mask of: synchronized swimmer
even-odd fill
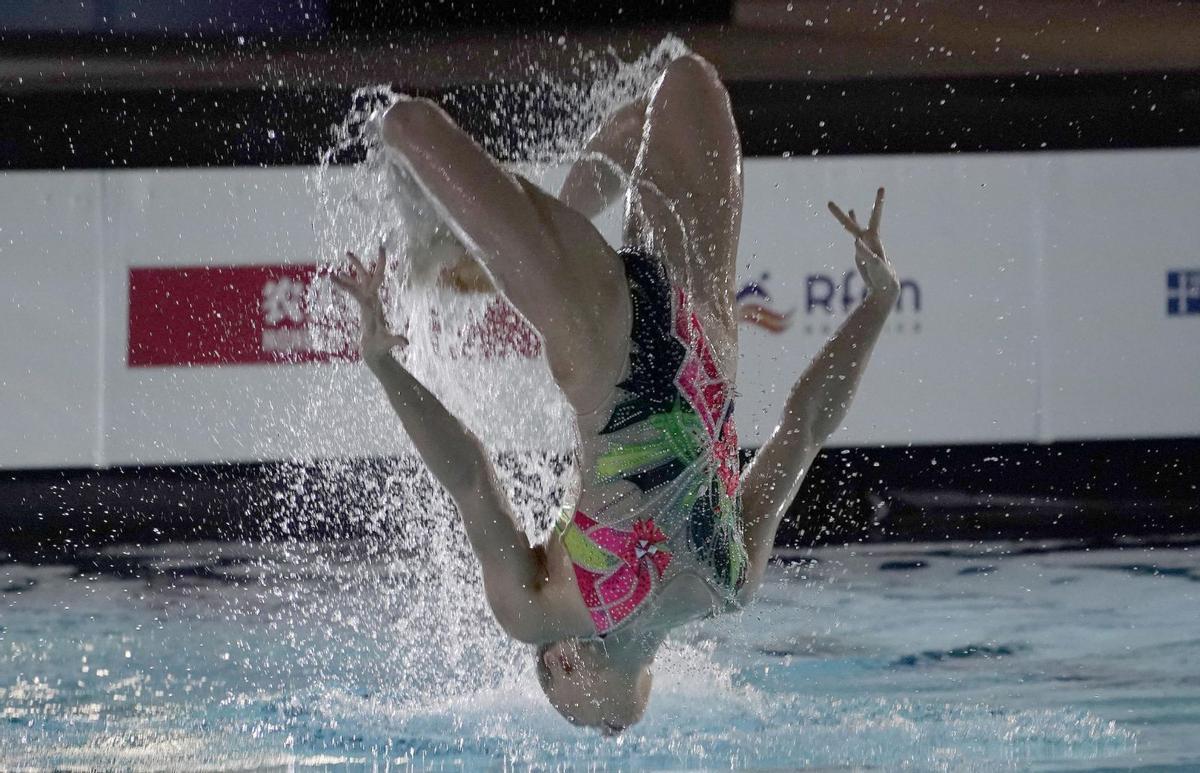
[[[883,189],[865,226],[830,202],[831,212],[854,238],[856,264],[869,292],[789,391],[781,422],[745,470],[740,470],[733,406],[737,342],[734,277],[742,208],[742,157],[728,96],[711,65],[693,54],[672,61],[644,97],[619,109],[593,137],[556,198],[502,167],[429,100],[400,100],[383,116],[383,140],[395,154],[399,172],[435,209],[472,262],[458,274],[465,285],[490,285],[503,295],[540,334],[553,376],[578,421],[580,494],[544,544],[532,545],[514,517],[480,441],[391,354],[408,341],[390,331],[379,295],[387,263],[383,249],[371,268],[349,253],[351,270],[333,278],[361,305],[362,359],[377,377],[422,459],[453,499],[482,568],[486,597],[500,626],[516,640],[536,645],[538,681],[554,708],[573,723],[617,733],[640,719],[648,702],[654,656],[670,628],[746,605],[762,580],[779,523],[819,448],[842,421],[900,288],[880,241]],[[589,220],[622,194],[627,197],[622,250],[613,251]]]

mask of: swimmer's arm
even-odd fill
[[[895,295],[870,294],[848,318],[826,344],[792,388],[784,407],[781,421],[747,468],[742,479],[743,501],[746,528],[752,528],[755,519],[778,520],[795,497],[808,467],[829,436],[838,428],[845,417],[869,358],[895,300]]]
[[[486,595],[500,625],[516,639],[541,641],[548,630],[552,631],[556,619],[547,611],[554,606],[542,592],[546,575],[543,551],[532,547],[525,533],[516,520],[494,474],[490,459],[478,438],[451,413],[438,398],[392,356],[391,349],[408,344],[404,337],[390,333],[379,294],[386,272],[386,255],[381,247],[376,265],[368,271],[353,254],[347,253],[354,273],[333,275],[333,281],[355,297],[361,309],[362,359],[379,382],[424,463],[453,499],[463,521],[468,540],[481,563]]]
[[[880,190],[868,229],[860,228],[855,220],[831,204],[835,215],[856,238],[856,262],[870,292],[826,343],[791,390],[784,407],[782,420],[742,475],[743,528],[751,565],[744,591],[751,594],[760,581],[774,545],[775,532],[790,503],[795,499],[807,470],[821,447],[845,418],[871,354],[899,294],[899,284],[877,235],[884,191]]]
[[[570,169],[559,193],[559,199],[590,219],[605,210],[613,201],[624,193],[640,148],[648,100],[643,98],[625,105],[614,112],[587,142],[578,159]]]
[[[487,599],[502,629],[518,640],[536,642],[552,638],[557,627],[551,604],[543,591],[547,574],[542,550],[532,546],[525,532],[517,522],[495,476],[491,462],[479,439],[388,352],[364,361],[382,385],[391,404],[425,464],[451,496],[461,516],[470,545],[480,561]]]

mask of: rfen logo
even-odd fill
[[[836,311],[849,312],[866,297],[868,290],[856,271],[847,271],[842,275],[840,283],[827,274],[809,274],[806,279],[805,313],[811,315],[819,308],[831,315]],[[900,293],[897,299],[896,311],[905,311],[920,312],[922,307],[922,298],[920,286],[914,279],[901,279],[900,284]]]
[[[866,297],[868,290],[856,270],[847,270],[840,278],[823,273],[808,274],[805,281],[803,310],[805,323],[800,327],[804,333],[827,335],[832,332],[834,315],[848,314]],[[898,333],[920,333],[922,328],[921,320],[923,304],[922,287],[916,279],[902,278],[893,317],[886,329]]]
[[[1167,316],[1200,315],[1200,268],[1189,270],[1168,270],[1167,275]]]

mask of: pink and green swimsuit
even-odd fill
[[[589,431],[583,416],[579,423],[585,446],[584,489],[620,481],[632,483],[641,494],[636,510],[610,505],[601,512],[564,514],[556,528],[573,563],[577,584],[600,637],[630,624],[677,575],[688,574],[702,578],[714,595],[714,611],[736,605],[736,596],[745,576],[747,561],[740,524],[738,443],[734,424],[732,380],[722,376],[702,325],[684,290],[671,284],[661,260],[637,251],[623,250],[622,256],[631,295],[632,323],[628,370],[609,413]]]

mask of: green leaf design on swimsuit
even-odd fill
[[[657,437],[647,441],[636,443],[613,442],[605,452],[598,457],[596,465],[597,477],[603,481],[613,480],[634,471],[647,469],[676,459],[686,465],[698,458],[704,448],[701,439],[705,430],[698,415],[677,398],[671,410],[656,414],[644,420],[656,431]]]
[[[616,567],[621,561],[618,557],[595,544],[577,527],[571,525],[562,533],[562,539],[568,554],[574,563],[588,570],[599,573],[606,572]]]
[[[699,416],[677,397],[670,412],[656,414],[648,419],[648,423],[661,433],[662,439],[670,448],[673,456],[682,461],[689,463],[698,458],[707,443],[703,424]]]

